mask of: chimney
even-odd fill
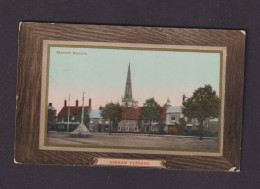
[[[76,100],[76,107],[78,107],[78,100]]]
[[[99,110],[102,110],[104,108],[101,106],[100,105]]]
[[[64,103],[64,107],[67,107],[67,102],[65,98]]]
[[[52,103],[49,103],[49,106],[52,107]]]
[[[89,98],[89,108],[91,108],[91,98]]]

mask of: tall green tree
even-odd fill
[[[181,134],[184,134],[184,132],[186,128],[187,123],[183,117],[181,118],[179,118],[179,123],[177,123],[178,128],[179,127]]]
[[[111,129],[112,125],[116,126],[117,124],[121,119],[121,113],[122,111],[120,106],[119,103],[115,103],[117,104],[111,102],[111,103],[106,104],[106,105],[101,111],[101,115],[104,119],[108,119],[110,120],[109,131],[110,136],[111,134]]]
[[[159,128],[158,133],[160,134],[164,134],[165,123],[164,123],[160,121],[158,125]]]
[[[218,117],[219,114],[220,100],[210,85],[206,85],[203,87],[198,88],[194,91],[192,96],[183,102],[183,106],[182,111],[183,114],[188,117],[197,118],[199,124],[198,128],[199,132],[200,140],[202,140],[203,134],[203,121],[208,118],[213,117]]]
[[[149,134],[151,130],[151,125],[153,120],[159,120],[161,111],[160,105],[156,102],[154,98],[149,98],[151,99],[147,99],[143,106],[143,108],[141,112],[141,118],[148,121],[149,123]]]

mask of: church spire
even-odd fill
[[[130,63],[129,61],[128,71],[126,83],[125,90],[124,99],[127,99],[131,100],[132,98],[132,90],[131,75],[130,67]]]
[[[138,103],[138,101],[136,101],[133,99],[132,92],[131,74],[130,65],[130,61],[129,63],[127,77],[126,81],[125,92],[124,97],[122,99],[122,106],[129,107],[137,107]]]

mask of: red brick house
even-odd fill
[[[121,107],[122,113],[122,119],[118,124],[118,132],[149,132],[149,123],[141,119],[141,112],[143,108],[144,107]],[[157,132],[159,128],[157,126],[160,121],[163,122],[165,122],[166,118],[166,109],[165,107],[161,107],[161,114],[159,119],[157,120],[153,120],[151,130],[153,132]]]
[[[57,130],[62,130],[66,131],[68,124],[69,126],[69,131],[71,131],[75,129],[81,122],[81,116],[82,106],[79,106],[78,104],[78,100],[76,100],[75,106],[67,106],[67,100],[64,100],[64,105],[63,107],[57,115]],[[85,114],[89,114],[89,113],[91,110],[91,99],[89,99],[89,104],[88,106],[84,106],[84,110]],[[69,117],[69,122],[68,120]],[[86,115],[85,117],[87,117]]]

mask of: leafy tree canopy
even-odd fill
[[[214,117],[218,117],[220,104],[220,100],[210,85],[206,85],[203,87],[201,87],[194,91],[193,96],[187,99],[188,100],[183,101],[183,106],[182,111],[185,116],[193,118],[197,118],[199,122],[199,126],[198,126],[200,138],[201,140],[203,136],[203,121],[207,118]]]
[[[183,106],[182,111],[184,115],[188,117],[197,118],[200,122],[204,120],[206,118],[214,117],[218,117],[219,112],[220,100],[210,85],[206,85],[203,87],[201,87],[194,91],[193,95],[189,98],[183,102]]]
[[[108,119],[114,122],[116,121],[117,122],[121,120],[121,113],[122,111],[120,106],[117,102],[117,104],[110,102],[112,103],[108,103],[101,111],[101,115],[104,119]]]
[[[115,104],[111,102],[112,103],[107,104],[101,111],[101,116],[105,119],[109,119],[110,121],[109,130],[109,134],[111,134],[111,128],[113,122],[113,126],[115,129],[118,125],[117,126],[118,121],[122,120],[121,119],[121,113],[122,111],[120,106],[119,103]]]
[[[181,133],[184,134],[184,130],[185,130],[187,124],[186,120],[182,117],[183,118],[179,118],[179,123],[177,123],[177,125],[179,128]]]
[[[159,128],[158,133],[163,134],[164,133],[165,123],[161,122],[159,122],[158,126]]]
[[[152,120],[158,120],[160,117],[161,110],[160,105],[156,102],[154,98],[149,98],[151,99],[147,99],[143,106],[143,109],[141,113],[141,118],[144,119],[151,121]]]

